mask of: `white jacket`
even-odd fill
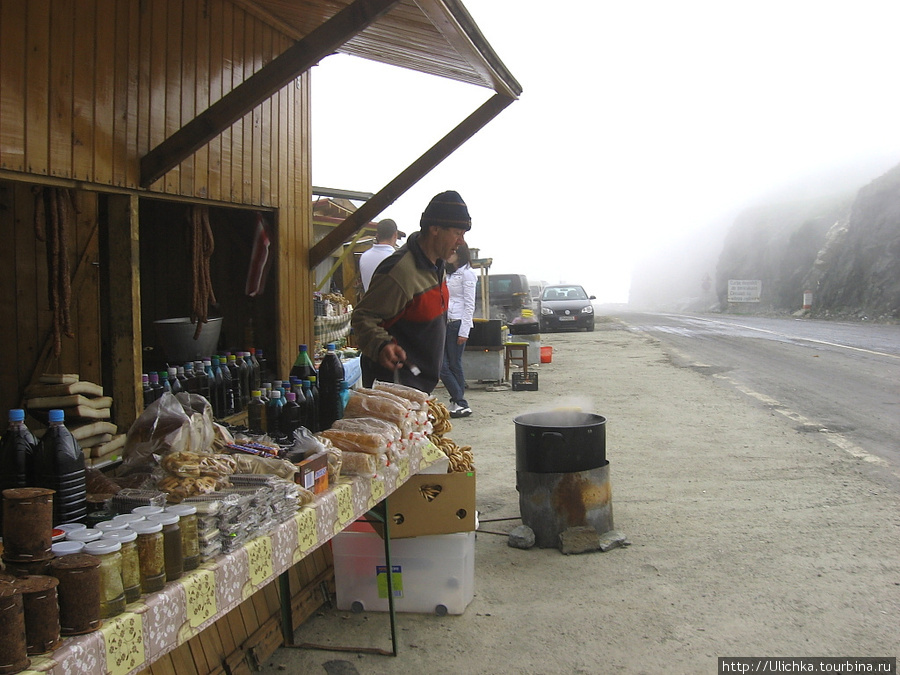
[[[475,309],[475,297],[477,277],[471,266],[465,265],[447,278],[447,282],[449,293],[448,320],[461,320],[459,336],[467,338],[473,325],[473,317]]]

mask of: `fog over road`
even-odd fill
[[[900,475],[900,325],[852,323],[726,315],[653,314],[599,309],[601,314],[616,316],[632,330],[643,332],[659,340],[677,365],[692,368],[733,385],[753,399],[795,420],[798,431],[827,434],[832,442],[851,454],[865,458],[874,465],[889,468],[895,479]]]

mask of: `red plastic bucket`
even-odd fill
[[[552,346],[541,346],[540,351],[540,363],[552,363]]]

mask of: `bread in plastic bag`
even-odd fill
[[[380,434],[337,429],[329,429],[318,433],[317,437],[329,439],[334,446],[345,452],[361,452],[371,454],[382,454],[387,452],[390,441],[384,436]]]

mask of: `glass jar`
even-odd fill
[[[137,535],[136,543],[138,551],[142,593],[158,592],[164,588],[165,578],[164,539],[160,522],[144,521],[132,523],[131,528]]]
[[[129,527],[131,523],[141,521],[145,519],[143,515],[132,513],[126,513],[117,515],[112,518],[112,522],[126,523]]]
[[[162,531],[164,542],[164,551],[166,582],[170,582],[179,579],[184,571],[182,543],[179,523],[180,519],[178,515],[173,513],[163,513],[155,515],[148,516],[149,522],[156,522],[162,525]]]
[[[103,535],[112,531],[118,531],[128,529],[129,524],[120,521],[110,520],[97,523],[94,528],[95,529],[100,530]]]
[[[84,544],[83,542],[73,541],[60,541],[52,544],[51,549],[53,554],[57,557],[75,554],[83,552]]]
[[[109,618],[117,615],[124,611],[126,604],[122,574],[121,543],[112,540],[102,539],[85,544],[84,552],[101,560],[99,568],[101,593],[100,606],[100,618]]]
[[[135,507],[130,513],[140,515],[145,518],[149,516],[163,513],[164,508],[160,506],[145,505],[147,506],[143,506]]]
[[[198,520],[196,507],[186,504],[180,504],[166,507],[166,513],[172,513],[179,516],[179,525],[181,532],[183,559],[183,566],[185,571],[189,571],[198,567],[200,563],[199,538],[198,531]]]
[[[137,533],[130,529],[110,531],[104,534],[103,540],[118,541],[121,545],[122,567],[122,577],[126,603],[134,602],[140,599],[141,593],[140,565],[137,547]]]

